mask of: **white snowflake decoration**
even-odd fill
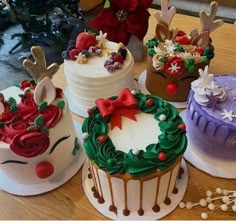
[[[100,48],[104,48],[105,46],[105,44],[107,40],[106,37],[107,39],[107,33],[102,33],[104,32],[100,31],[98,36],[96,36],[96,40],[98,41],[98,45]]]
[[[177,73],[178,71],[181,67],[179,67],[177,63],[171,63],[170,65],[172,66],[167,69],[171,71],[171,73]]]
[[[200,69],[199,70],[200,77],[199,80],[200,85],[198,86],[205,87],[213,81],[213,74],[209,74],[208,66],[206,66],[204,70]]]
[[[219,114],[222,115],[223,120],[224,119],[227,119],[231,121],[233,121],[233,118],[236,118],[236,114],[234,114],[233,110],[227,111],[228,110],[223,110],[223,112]]]

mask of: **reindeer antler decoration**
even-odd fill
[[[202,27],[202,32],[207,31],[210,33],[211,32],[222,25],[223,25],[223,21],[220,19],[214,20],[215,17],[218,9],[218,3],[216,2],[211,2],[210,7],[209,13],[208,13],[205,11],[204,10],[200,11],[200,19]]]
[[[34,91],[34,100],[36,104],[40,104],[42,101],[46,101],[48,105],[49,104],[52,103],[55,99],[56,95],[56,91],[54,86],[51,80],[53,76],[57,71],[59,69],[59,65],[55,63],[52,64],[48,67],[46,67],[46,61],[45,54],[43,50],[40,46],[33,46],[31,49],[32,54],[34,58],[35,62],[32,61],[28,59],[24,60],[23,63],[24,68],[26,69],[35,80],[37,83],[37,85]]]
[[[37,82],[38,82],[42,79],[47,76],[48,77],[51,79],[52,79],[53,75],[56,73],[59,68],[59,65],[55,63],[52,64],[48,67],[46,67],[46,60],[44,51],[42,47],[38,46],[34,46],[31,48],[31,52],[34,58],[35,62],[33,62],[29,59],[25,59],[23,62],[23,65],[24,67],[35,80]]]

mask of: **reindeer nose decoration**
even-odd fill
[[[46,60],[44,52],[42,47],[38,46],[34,46],[31,48],[31,52],[35,61],[34,62],[29,59],[24,60],[23,65],[30,75],[34,78],[37,83],[37,85],[34,91],[34,100],[36,104],[39,104],[44,101],[47,102],[48,105],[52,103],[55,99],[56,95],[56,90],[51,80],[53,76],[57,71],[59,69],[59,65],[55,63],[52,64],[48,67],[46,67]]]

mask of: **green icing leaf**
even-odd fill
[[[109,0],[105,0],[104,7],[105,8],[109,8],[110,6],[110,1]]]
[[[179,43],[175,44],[175,50],[179,52],[184,52],[184,51],[183,47],[179,44],[177,44]]]
[[[24,98],[26,96],[23,94],[19,94],[19,95],[20,98]]]
[[[183,62],[185,67],[188,72],[192,73],[196,68],[194,59],[185,59]]]
[[[17,83],[13,83],[12,86],[20,88],[20,85]]]
[[[57,106],[61,109],[63,110],[65,106],[65,101],[63,100],[61,100],[57,102]]]
[[[37,83],[35,82],[34,78],[32,78],[28,80],[30,81],[28,82],[35,84]]]
[[[79,141],[78,143],[78,138],[76,137],[74,141],[74,147],[72,151],[72,154],[75,156],[80,148]]]
[[[30,125],[32,126],[27,127],[27,130],[31,130],[36,128],[38,126],[34,125]]]
[[[44,101],[40,103],[38,107],[39,111],[42,111],[46,109],[48,104],[46,103],[48,102]]]
[[[8,103],[11,105],[16,105],[17,104],[15,99],[12,97],[11,96],[8,100]]]
[[[43,126],[44,122],[42,116],[39,116],[35,118],[34,123],[38,126],[40,127]]]
[[[43,126],[42,127],[41,125],[40,130],[48,135],[49,135],[49,129]]]
[[[159,61],[162,61],[160,62],[165,63],[167,61],[167,57],[163,56],[162,55],[159,59]]]
[[[0,128],[4,128],[4,122],[1,122],[0,120]]]

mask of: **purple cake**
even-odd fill
[[[236,75],[226,75],[214,76],[208,73],[208,67],[204,71],[199,69],[200,78],[192,83],[188,101],[188,107],[186,112],[185,123],[186,123],[188,136],[195,140],[197,139],[200,144],[198,147],[205,153],[217,158],[228,160],[236,160]]]

